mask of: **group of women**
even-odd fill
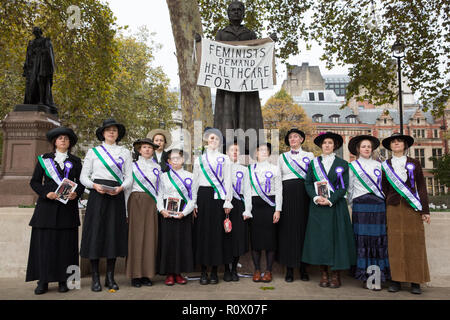
[[[395,134],[383,140],[383,146],[394,154],[382,164],[372,158],[373,151],[380,145],[379,140],[371,136],[356,136],[349,141],[349,151],[358,158],[350,163],[336,156],[334,151],[342,146],[344,138],[333,132],[320,133],[313,142],[323,150],[318,158],[301,148],[307,136],[295,127],[285,135],[285,142],[290,150],[281,154],[277,165],[270,163],[271,143],[260,142],[250,153],[254,161],[249,167],[239,163],[240,148],[236,140],[228,143],[221,149],[222,133],[216,128],[207,128],[204,133],[205,150],[194,162],[192,174],[182,168],[188,156],[181,148],[163,149],[171,140],[164,132],[156,130],[133,143],[134,159],[129,151],[118,143],[125,135],[125,126],[109,118],[95,132],[101,143],[87,152],[84,162],[69,152],[78,140],[72,129],[62,127],[50,130],[47,137],[54,151],[40,156],[30,184],[39,196],[31,222],[32,232],[26,281],[39,280],[35,294],[46,293],[49,282],[59,282],[59,292],[67,292],[67,266],[78,265],[78,200],[86,188],[90,190],[82,232],[80,256],[90,260],[92,275],[91,291],[102,291],[99,269],[99,258],[106,258],[105,286],[112,290],[120,289],[114,279],[116,257],[126,257],[126,273],[134,287],[151,286],[155,274],[166,275],[165,285],[184,284],[188,281],[181,274],[194,271],[196,265],[201,268],[200,285],[219,283],[218,267],[224,265],[224,281],[240,281],[237,269],[239,258],[250,249],[254,267],[253,282],[272,282],[272,268],[274,260],[286,267],[285,282],[293,282],[295,269],[299,269],[301,281],[309,281],[307,265],[320,265],[320,287],[341,287],[341,271],[353,268],[355,277],[366,285],[371,266],[378,267],[382,281],[391,280],[389,292],[398,292],[402,282],[411,282],[411,293],[421,293],[420,284],[429,281],[423,221],[430,222],[426,190],[420,162],[404,155],[414,141],[410,136]],[[64,177],[78,184],[74,192],[69,194],[67,204],[58,201],[55,191]],[[265,268],[260,267],[263,250],[266,258]],[[352,220],[349,213],[347,202],[352,206]]]

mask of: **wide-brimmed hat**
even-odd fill
[[[50,142],[55,138],[61,135],[66,135],[69,137],[70,143],[70,147],[73,147],[77,142],[78,138],[77,136],[72,129],[65,127],[58,127],[50,130],[46,133],[46,137],[49,142]]]
[[[126,131],[125,127],[123,124],[119,123],[113,118],[109,118],[109,119],[104,120],[102,126],[97,129],[96,131],[96,135],[97,137],[100,141],[104,141],[105,139],[103,135],[104,130],[109,127],[114,126],[118,127],[118,137],[116,140],[116,142],[120,141],[125,135]]]
[[[224,142],[224,138],[222,133],[219,129],[211,127],[206,127],[203,134],[203,139],[205,142],[208,138],[210,134],[214,134],[219,137],[219,138],[222,142],[222,143]]]
[[[335,150],[339,149],[342,145],[343,143],[343,139],[341,135],[331,132],[323,132],[325,133],[320,133],[314,140],[314,144],[315,144],[319,147],[321,147],[324,140],[324,139],[329,138],[333,139],[334,143],[334,150]]]
[[[166,129],[156,128],[158,129],[154,129],[149,132],[146,137],[153,140],[154,136],[157,135],[161,135],[165,137],[165,142],[166,140],[165,147],[167,147],[171,146],[172,142],[172,137],[169,131],[165,130]]]
[[[380,143],[380,142],[376,137],[368,135],[361,135],[359,136],[354,137],[349,141],[348,145],[348,149],[353,155],[357,155],[357,144],[362,141],[364,140],[368,140],[372,142],[372,151],[373,151],[379,147]]]
[[[155,151],[159,146],[157,144],[153,143],[152,139],[147,138],[143,138],[141,139],[137,139],[137,140],[133,142],[133,149],[136,150],[137,150],[138,147],[143,144],[148,144],[152,146]]]
[[[287,133],[285,136],[284,140],[286,145],[289,146],[290,146],[289,141],[289,135],[292,133],[297,133],[304,138],[303,139],[302,145],[305,141],[306,136],[305,133],[297,128],[291,128]]]
[[[410,148],[414,143],[414,138],[408,135],[404,135],[399,133],[393,133],[391,136],[382,140],[382,145],[387,149],[391,151],[392,151],[390,145],[391,141],[396,139],[400,139],[404,141],[408,145],[404,147],[406,149]]]
[[[265,142],[258,142],[256,146],[252,149],[250,154],[251,158],[256,160],[256,152],[260,146],[267,146],[267,147],[269,150],[269,155],[271,155],[272,148],[271,143]]]

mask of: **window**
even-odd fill
[[[319,92],[318,95],[319,101],[324,101],[324,93],[323,92]]]
[[[423,168],[425,168],[425,150],[423,149],[416,149],[414,150],[415,154],[415,159],[419,161],[420,161],[422,169]]]
[[[318,114],[313,116],[313,120],[314,122],[321,123],[322,121],[322,115]]]
[[[315,101],[315,96],[313,92],[310,92],[309,95],[309,100],[311,101]]]
[[[420,124],[420,119],[417,119],[417,124]]]
[[[356,117],[354,116],[348,116],[347,119],[347,123],[356,123]]]
[[[433,138],[439,138],[439,133],[437,129],[434,129],[433,132]]]
[[[384,124],[387,124],[387,119],[383,119]]]
[[[428,195],[433,195],[433,178],[429,177],[427,179],[427,191]]]
[[[441,148],[437,149],[438,148],[433,148],[432,151],[432,157],[437,159],[434,159],[433,162],[433,168],[437,168],[437,160],[441,158],[442,156],[442,150]]]
[[[330,115],[331,122],[334,123],[339,123],[339,115],[332,115],[331,117]]]
[[[423,138],[427,137],[425,135],[425,129],[413,129],[413,137],[416,138]]]

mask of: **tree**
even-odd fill
[[[351,65],[349,74],[351,81],[347,88],[346,101],[355,98],[379,105],[396,101],[398,93],[396,66],[391,63],[392,55],[392,46],[397,38],[406,45],[406,55],[403,61],[402,73],[408,77],[410,87],[414,92],[418,92],[425,111],[430,108],[435,116],[441,116],[450,95],[449,89],[450,27],[450,2],[441,0],[388,0],[384,1],[370,0],[312,0],[296,1],[274,0],[246,0],[246,24],[253,30],[262,30],[267,24],[267,33],[276,32],[280,40],[277,44],[277,55],[285,61],[288,57],[299,53],[298,41],[305,41],[308,47],[316,40],[325,52],[321,59],[326,61],[328,69],[336,65]],[[228,0],[198,0],[206,35],[212,36],[227,23],[226,9]]]
[[[314,144],[311,138],[313,133],[313,126],[311,121],[307,116],[303,109],[298,105],[294,103],[292,98],[283,88],[270,98],[262,108],[262,112],[265,129],[279,129],[279,140],[280,152],[288,151],[289,147],[284,144],[284,137],[291,128],[296,127],[303,131],[306,136],[306,140],[301,147],[309,151],[316,153],[320,151]]]
[[[194,44],[194,37],[195,33],[202,34],[202,28],[198,4],[196,0],[166,0],[169,10],[173,34],[176,46],[180,83],[183,124],[183,128],[187,130],[192,134],[194,131],[194,121],[198,120],[202,121],[203,126],[212,126],[213,122],[211,102],[211,92],[209,88],[197,86],[197,64],[193,61],[192,56]]]
[[[430,160],[431,160],[435,163],[434,167],[436,168],[431,171],[435,178],[437,178],[440,182],[442,184],[450,188],[450,155],[446,154],[440,158],[435,158],[431,157]]]

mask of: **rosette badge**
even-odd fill
[[[377,185],[379,185],[380,187],[381,179],[381,171],[379,169],[375,169],[374,172],[374,173],[377,178]]]
[[[344,168],[340,166],[336,168],[335,171],[337,175],[339,180],[340,180],[341,188],[344,189],[345,189],[345,185],[343,180],[343,176],[342,175],[344,171]]]
[[[273,173],[271,171],[267,171],[265,174],[266,179],[265,186],[265,192],[268,193],[271,191],[271,178],[273,177]]]

